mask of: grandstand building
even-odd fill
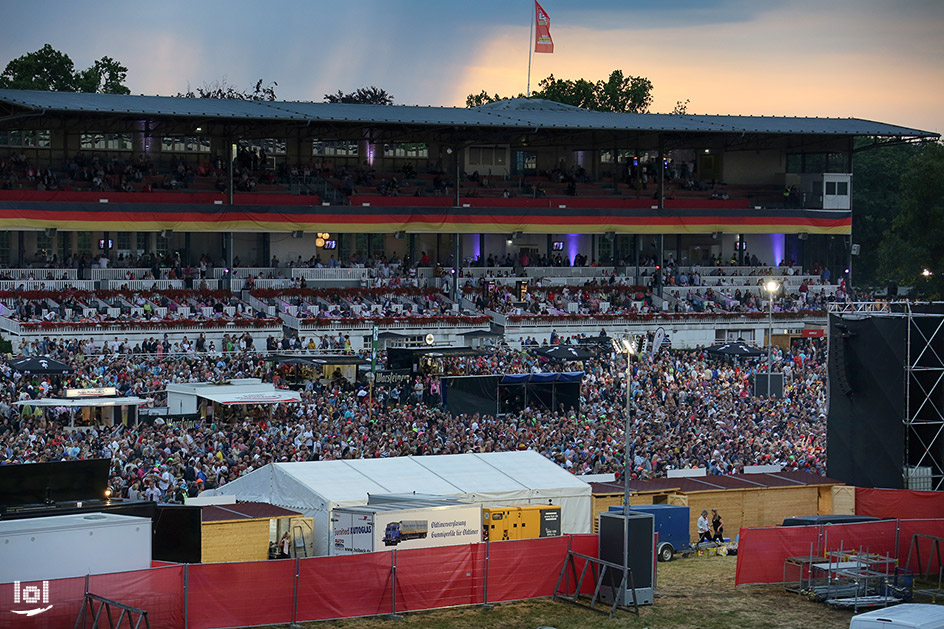
[[[853,267],[851,172],[855,139],[870,136],[877,143],[937,138],[931,132],[857,119],[599,113],[541,100],[516,99],[470,108],[248,101],[0,90],[0,266],[6,268],[0,289],[164,289],[193,287],[183,278],[155,277],[122,262],[148,255],[179,257],[182,266],[198,268],[206,255],[206,287],[239,291],[251,275],[255,287],[277,288],[303,276],[308,286],[367,286],[372,279],[366,269],[338,264],[371,256],[429,261],[419,275],[436,283],[443,271],[452,278],[456,317],[469,310],[469,316],[448,325],[450,341],[500,324],[517,339],[549,333],[553,320],[522,327],[500,313],[479,313],[460,293],[460,283],[514,258],[505,275],[573,285],[610,273],[628,278],[631,285],[652,286],[658,310],[677,311],[672,302],[686,297],[670,287],[661,265],[706,277],[720,264],[738,278],[726,284],[762,296],[759,284],[772,267],[791,268],[787,289],[810,279],[830,295]],[[283,325],[305,332],[305,324],[271,297],[243,296],[253,310],[278,316],[271,325],[260,323],[250,332],[264,336]],[[33,333],[0,316],[2,332],[16,336]],[[546,261],[556,270],[520,267]],[[753,325],[732,326],[731,334],[740,336]],[[82,309],[125,307],[83,303]],[[419,338],[418,324],[402,333]]]

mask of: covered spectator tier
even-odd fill
[[[88,201],[29,200],[30,194],[16,193],[20,200],[4,200],[7,196],[0,191],[0,229],[118,230],[198,232],[250,231],[295,232],[387,233],[391,232],[504,233],[518,232],[536,234],[554,233],[701,234],[716,232],[849,235],[852,227],[852,210],[782,209],[746,209],[720,205],[669,209],[641,208],[631,199],[585,199],[576,204],[549,204],[546,199],[536,199],[537,203],[502,203],[501,199],[462,199],[464,207],[443,207],[441,198],[375,198],[373,203],[344,207],[282,204],[217,206],[210,203],[159,203],[147,196],[132,193],[98,194],[110,202]],[[89,193],[34,193],[42,197],[87,197]]]

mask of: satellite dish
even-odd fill
[[[434,334],[430,333],[425,336],[425,342],[426,344],[432,346],[434,343],[435,339]]]

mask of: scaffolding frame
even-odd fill
[[[944,405],[933,399],[935,392],[940,392],[944,386],[944,351],[940,352],[934,347],[936,343],[944,345],[944,315],[935,313],[915,312],[910,301],[905,301],[905,314],[907,321],[904,384],[905,388],[904,447],[902,470],[903,486],[909,489],[924,489],[938,491],[944,489],[944,457],[935,457],[935,451],[944,451]],[[924,327],[918,324],[919,320],[923,322],[931,321],[932,325]]]

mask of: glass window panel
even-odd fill
[[[11,257],[11,231],[2,231],[0,234],[0,264],[9,265]]]
[[[836,182],[832,181],[827,181],[825,184],[825,195],[836,195]]]
[[[837,187],[836,194],[842,196],[846,196],[849,194],[848,189],[848,182],[843,181],[841,182],[837,182]]]
[[[78,253],[83,254],[90,254],[92,241],[91,234],[90,232],[79,232],[77,235],[77,245]]]

